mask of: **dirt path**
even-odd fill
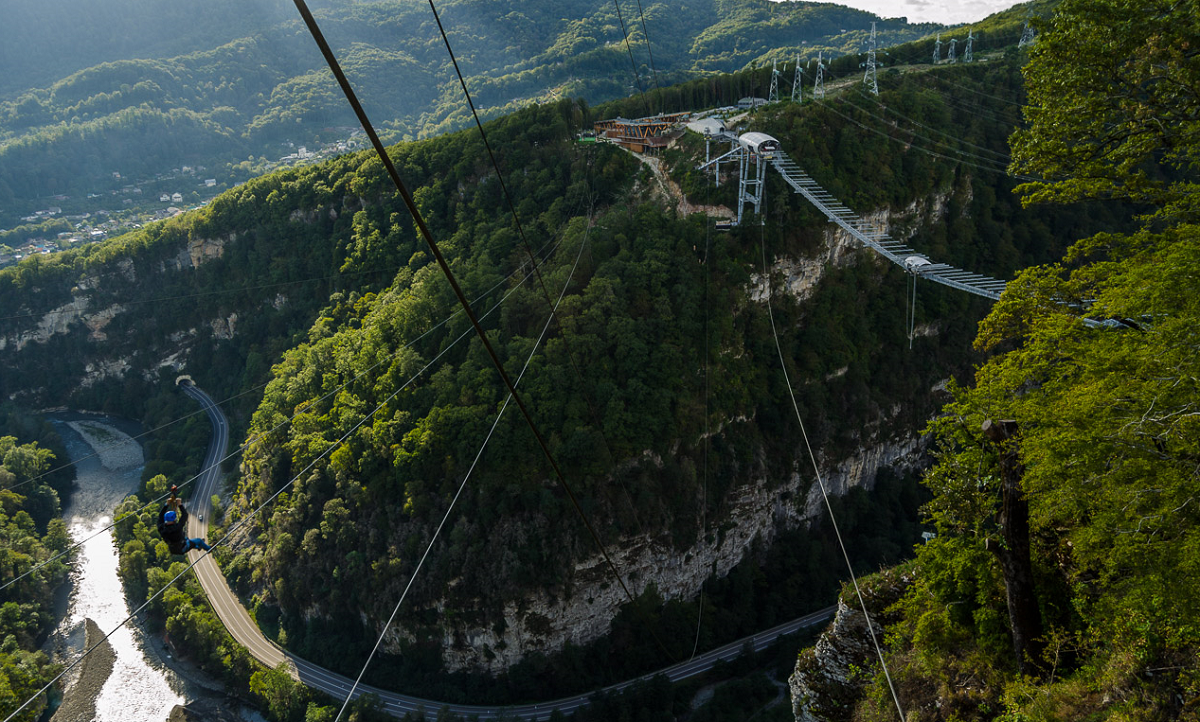
[[[649,168],[657,181],[659,194],[668,205],[674,205],[680,215],[687,216],[696,213],[703,213],[711,217],[727,219],[732,219],[735,214],[730,208],[719,205],[710,205],[694,204],[689,202],[679,186],[664,170],[662,160],[657,157],[635,153],[627,149],[623,149]]]

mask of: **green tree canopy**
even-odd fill
[[[1180,221],[1200,219],[1197,182],[1200,165],[1200,6],[1196,0],[1066,0],[1036,44],[1025,72],[1029,101],[1025,114],[1030,126],[1013,134],[1013,167],[1017,172],[1042,174],[1046,179],[1019,187],[1028,202],[1070,202],[1087,198],[1124,198],[1153,205],[1155,214]]]
[[[1145,227],[1131,234],[1103,233],[1075,243],[1061,264],[1029,269],[1013,281],[982,326],[975,346],[996,354],[979,369],[974,389],[958,389],[945,414],[931,425],[940,445],[939,461],[925,480],[936,496],[926,509],[938,529],[938,539],[919,548],[916,589],[904,602],[910,651],[893,655],[911,707],[938,701],[936,719],[989,719],[1007,709],[1006,719],[1169,719],[1197,705],[1200,595],[1190,582],[1200,570],[1200,509],[1196,481],[1200,468],[1200,359],[1195,350],[1200,308],[1195,292],[1200,271],[1199,188],[1194,180],[1200,158],[1200,69],[1196,2],[1066,1],[1040,37],[1025,73],[1029,88],[1028,127],[1013,134],[1014,168],[1049,178],[1018,187],[1026,204],[1121,197],[1146,204]],[[1005,587],[996,546],[1005,543],[1000,488],[1005,454],[1017,454],[1024,500],[1028,503],[1036,597],[1045,626],[1045,653],[1038,678],[1017,676],[1008,640]],[[987,439],[980,426],[988,419],[1013,421],[1018,434],[1002,443]],[[876,688],[876,717],[889,709]]]

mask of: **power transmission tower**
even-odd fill
[[[780,73],[777,67],[777,61],[773,61],[771,76],[771,81],[768,98],[768,103],[774,103],[779,100],[778,93],[778,80]]]
[[[823,51],[819,53],[814,84],[813,96],[815,100],[823,100],[825,96],[824,86],[823,82],[824,78]]]
[[[792,91],[792,101],[798,103],[802,102],[802,84],[803,72],[800,63],[800,58],[798,54],[796,57],[796,65]]]
[[[863,81],[870,89],[874,95],[878,95],[878,89],[876,69],[876,23],[872,22],[871,36],[867,63]]]
[[[949,45],[948,58],[949,63],[956,63],[956,47],[957,39],[952,38]]]
[[[973,31],[969,31],[969,33],[965,48],[964,57],[964,62],[969,63],[973,61],[973,54],[972,50],[973,42]]]
[[[934,46],[933,59],[933,64],[935,65],[939,63],[941,59],[941,46],[940,33],[938,33],[936,41]]]
[[[1018,47],[1022,48],[1033,44],[1035,40],[1035,34],[1033,29],[1028,22],[1025,23],[1022,35],[1019,41]]]

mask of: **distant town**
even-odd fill
[[[203,206],[224,191],[250,179],[279,169],[315,163],[365,146],[365,133],[360,129],[343,128],[344,137],[312,149],[286,141],[281,144],[287,152],[275,161],[251,156],[248,160],[228,165],[222,174],[210,173],[204,165],[185,165],[137,182],[127,183],[102,192],[89,193],[83,198],[61,195],[48,197],[46,206],[18,218],[20,222],[9,228],[0,228],[0,267],[12,265],[32,256],[49,254],[116,236],[141,228],[145,224],[163,220]],[[114,186],[124,180],[119,172],[112,172]]]

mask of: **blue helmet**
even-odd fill
[[[176,523],[177,515],[175,511],[169,510],[164,514],[164,519],[166,523]]]

